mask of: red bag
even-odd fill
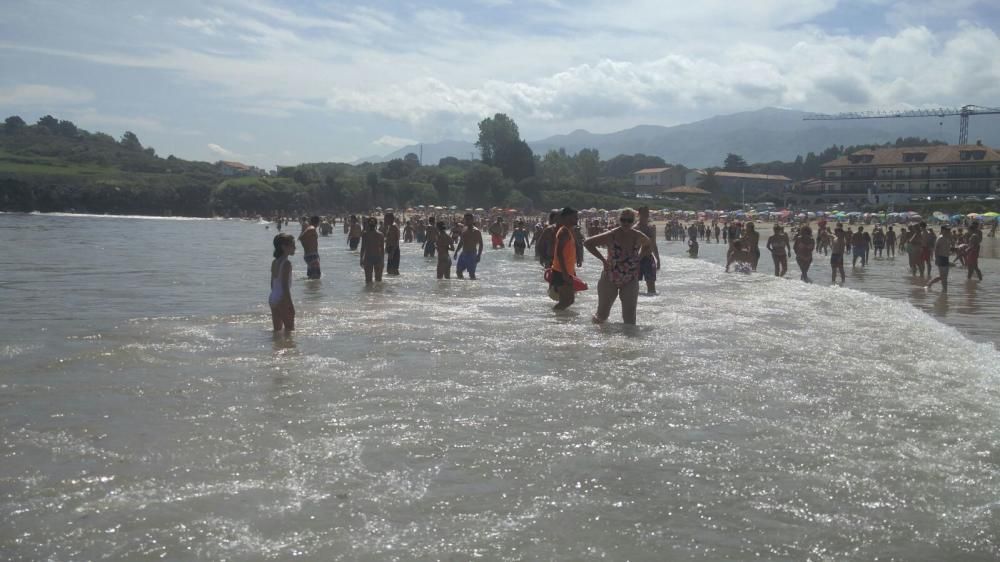
[[[573,287],[575,291],[579,292],[580,291],[588,290],[589,287],[588,284],[578,277],[572,274],[570,277],[573,283]],[[543,277],[547,283],[551,283],[552,270],[551,266],[545,270]]]

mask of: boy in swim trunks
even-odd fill
[[[482,233],[475,225],[475,217],[470,213],[466,213],[464,216],[465,227],[462,231],[459,239],[459,243],[455,252],[455,258],[457,261],[456,270],[458,279],[464,279],[463,272],[468,271],[470,280],[475,280],[476,269],[483,250],[483,244]]]

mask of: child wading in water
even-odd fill
[[[289,234],[279,234],[273,239],[274,251],[274,259],[271,265],[270,285],[271,289],[268,301],[271,309],[273,326],[274,331],[293,331],[295,312],[290,293],[291,275],[292,267],[288,257],[295,253],[295,238]]]

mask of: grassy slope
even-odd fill
[[[91,177],[108,176],[117,176],[120,172],[119,168],[99,166],[92,163],[80,163],[66,161],[55,157],[33,156],[28,157],[15,155],[0,148],[0,173],[38,175],[81,176]]]

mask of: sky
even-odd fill
[[[4,0],[4,17],[0,22],[0,116],[19,115],[31,123],[46,113],[117,137],[128,129],[159,154],[206,161],[237,160],[267,168],[304,162],[345,161],[385,154],[417,141],[475,140],[480,119],[501,111],[514,119],[527,141],[580,129],[607,133],[642,124],[670,125],[770,106],[820,112],[964,105],[1000,106],[1000,2],[994,0],[450,0],[344,2],[319,0],[145,0]]]

